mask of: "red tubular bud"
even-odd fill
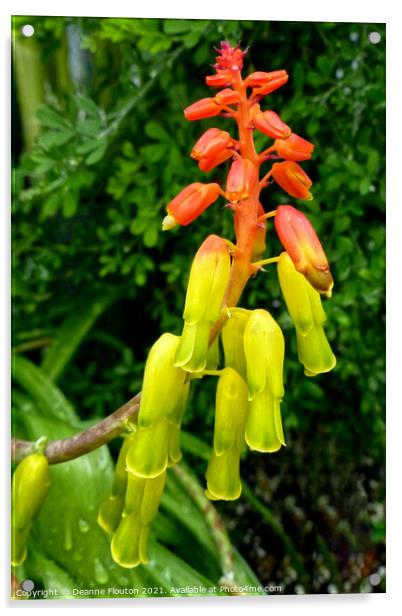
[[[291,128],[283,122],[279,116],[274,111],[268,110],[264,112],[260,111],[260,106],[257,104],[250,109],[250,116],[253,123],[256,128],[273,139],[277,139],[286,140],[291,134]]]
[[[310,178],[298,164],[292,161],[287,161],[279,163],[274,163],[272,167],[272,175],[274,179],[282,189],[286,191],[290,195],[297,198],[307,200],[312,200],[314,196],[308,191],[312,184],[312,182]]]
[[[240,97],[239,93],[229,88],[227,88],[217,93],[214,99],[218,105],[227,105],[239,103]]]
[[[297,271],[305,276],[312,286],[321,293],[330,296],[333,285],[333,281],[327,259],[323,249],[315,231],[311,224],[304,214],[295,208],[289,205],[282,205],[277,208],[277,212],[274,221],[276,230],[281,242],[289,256],[292,260]]]
[[[287,138],[277,138],[274,145],[278,156],[287,160],[294,161],[301,161],[310,159],[314,148],[313,144],[293,133]]]
[[[272,81],[283,77],[288,75],[287,74],[286,70],[276,70],[278,71],[265,72],[259,71],[252,73],[248,75],[244,82],[245,87],[253,87],[263,86]]]
[[[197,101],[188,107],[184,110],[184,114],[187,120],[192,121],[214,116],[219,115],[221,110],[219,106],[215,103],[213,98],[209,97],[208,98],[204,98]]]
[[[215,183],[204,184],[202,183],[192,183],[181,191],[168,205],[166,209],[168,213],[163,222],[162,226],[163,230],[168,230],[177,224],[185,226],[189,224],[194,220],[208,207],[218,198],[220,191],[220,186]]]
[[[227,179],[226,190],[226,195],[229,200],[235,202],[249,197],[258,178],[257,170],[251,161],[247,159],[239,158],[232,163]]]
[[[227,160],[233,156],[233,149],[226,149],[214,155],[206,158],[201,159],[199,162],[199,166],[200,170],[204,172],[208,172],[223,162]]]
[[[230,141],[230,136],[228,132],[215,128],[210,128],[202,135],[193,148],[191,153],[191,157],[198,160],[217,155],[219,153],[226,148]]]
[[[275,71],[265,74],[269,76],[264,82],[260,81],[259,87],[254,88],[252,93],[253,95],[262,96],[269,94],[283,85],[288,81],[288,74],[284,69],[279,71]],[[247,86],[252,85],[248,83]],[[253,80],[250,81],[253,82]]]
[[[211,87],[226,87],[231,85],[232,79],[232,74],[228,71],[218,71],[216,75],[207,76],[205,79],[207,85]]]

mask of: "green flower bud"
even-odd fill
[[[148,356],[145,368],[138,421],[138,426],[142,428],[149,428],[162,417],[169,417],[174,411],[183,389],[186,373],[182,370],[174,366],[175,355],[180,341],[180,338],[169,333],[165,333],[155,342]]]
[[[280,285],[291,317],[295,325],[297,340],[299,360],[305,368],[305,375],[310,376],[330,371],[336,364],[336,359],[327,340],[323,327],[327,317],[323,309],[320,295],[302,275],[296,269],[287,253],[281,253],[278,263],[278,273]]]
[[[32,523],[38,515],[47,495],[50,483],[48,460],[44,454],[37,453],[33,453],[22,460],[14,473],[12,481],[12,562],[14,566],[20,564],[26,559],[26,544]]]
[[[245,381],[247,378],[247,370],[246,359],[243,340],[244,336],[244,330],[249,317],[252,311],[240,308],[234,308],[230,310],[230,316],[222,330],[222,340],[224,351],[225,361],[225,365],[232,368],[237,371]]]
[[[281,329],[271,315],[266,310],[258,309],[251,312],[244,331],[244,348],[247,365],[247,381],[249,392],[249,401],[253,399],[268,387],[275,398],[282,398],[284,394],[283,381],[284,339]]]

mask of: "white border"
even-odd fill
[[[44,609],[65,608],[80,611],[88,608],[113,609],[118,608],[131,613],[133,609],[145,609],[149,612],[190,609],[194,611],[216,610],[229,607],[231,611],[239,612],[249,608],[258,613],[274,610],[276,614],[304,613],[321,615],[324,608],[326,614],[360,612],[367,616],[378,616],[378,609],[397,607],[399,601],[401,533],[401,478],[400,467],[402,403],[399,384],[401,380],[400,338],[402,313],[401,298],[401,259],[402,205],[400,196],[402,135],[401,126],[401,80],[400,59],[402,55],[401,23],[396,3],[391,0],[376,2],[365,0],[338,0],[334,3],[306,0],[289,0],[278,2],[255,0],[254,4],[236,1],[220,3],[215,0],[189,1],[169,0],[167,4],[150,0],[143,3],[115,0],[111,3],[96,3],[85,0],[14,0],[3,0],[0,7],[0,23],[2,62],[1,114],[3,143],[0,149],[0,168],[3,190],[0,251],[1,257],[1,313],[0,330],[2,375],[8,386],[1,388],[1,410],[4,415],[8,413],[9,337],[9,190],[10,172],[9,155],[10,133],[9,71],[10,18],[12,14],[156,17],[175,17],[223,19],[258,19],[274,21],[331,21],[387,23],[387,212],[387,252],[388,256],[387,295],[388,346],[387,353],[388,410],[387,415],[387,524],[387,595],[333,595],[285,596],[260,599],[256,598],[156,599],[130,601],[118,600],[24,603],[6,602],[9,590],[8,555],[2,548],[2,597],[4,605],[16,609]],[[5,442],[3,446],[4,476],[8,477],[8,433],[4,428]],[[3,524],[3,546],[8,545],[8,528]],[[7,494],[7,482],[5,482],[3,496]]]

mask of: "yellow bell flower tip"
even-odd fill
[[[166,215],[168,216],[165,216],[162,222],[162,231],[166,231],[171,229],[178,225],[178,224],[174,217],[170,215]]]

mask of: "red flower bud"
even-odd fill
[[[230,140],[230,136],[228,132],[215,128],[210,128],[203,134],[194,146],[191,153],[191,157],[197,160],[203,159],[217,154],[226,148]]]
[[[207,85],[211,87],[223,87],[230,86],[232,81],[232,74],[228,71],[218,71],[216,75],[207,76],[205,79]]]
[[[287,160],[294,161],[301,161],[310,159],[314,148],[313,144],[293,133],[287,138],[277,138],[274,145],[278,156]]]
[[[227,105],[234,104],[238,103],[240,99],[239,93],[234,90],[227,88],[217,93],[214,99],[217,104]]]
[[[192,121],[214,116],[219,115],[221,110],[219,106],[215,103],[213,98],[209,97],[208,98],[204,98],[197,101],[188,107],[184,110],[184,114],[187,120]]]
[[[227,198],[231,201],[237,201],[248,198],[252,191],[254,186],[258,179],[258,174],[256,169],[252,162],[247,159],[240,158],[235,160],[232,164],[227,177],[226,192]]]
[[[310,178],[298,164],[292,161],[286,161],[279,163],[274,163],[272,167],[272,175],[274,179],[279,185],[283,189],[290,195],[299,199],[312,200],[314,196],[308,191],[312,184],[312,182]]]
[[[266,77],[264,82],[261,77],[257,80],[261,83],[255,83],[258,87],[254,88],[252,94],[262,96],[269,94],[283,85],[288,81],[288,73],[284,70],[269,72],[264,74],[270,77]],[[258,81],[254,79],[250,79],[251,83],[245,84],[248,86],[252,86],[253,82]],[[259,72],[258,75],[262,75]],[[248,79],[247,77],[246,83]]]
[[[216,183],[205,184],[196,182],[189,185],[185,188],[168,204],[167,209],[168,214],[165,218],[162,225],[163,230],[168,230],[177,224],[185,226],[189,224],[194,220],[208,207],[218,198],[220,191],[220,186]]]
[[[305,276],[312,286],[319,292],[330,296],[333,285],[333,281],[327,259],[323,249],[315,231],[311,224],[304,214],[295,208],[289,205],[282,205],[277,208],[277,212],[274,220],[277,233],[286,251],[292,260],[297,271]]]
[[[223,162],[227,160],[233,156],[233,150],[227,148],[210,157],[204,158],[199,161],[199,167],[201,171],[206,172],[211,170]]]
[[[274,111],[268,110],[264,112],[260,111],[260,106],[257,104],[250,109],[250,117],[255,127],[265,134],[274,139],[286,140],[291,134],[291,130]]]
[[[244,85],[247,87],[252,87],[263,86],[272,81],[287,75],[286,70],[277,70],[279,71],[265,72],[259,71],[252,73],[245,78]]]

